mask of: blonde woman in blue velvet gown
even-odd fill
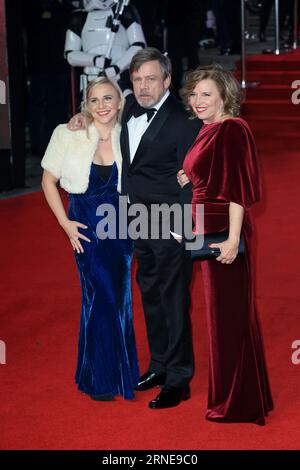
[[[119,122],[124,103],[121,91],[115,83],[105,78],[90,82],[83,107],[86,120],[86,129],[75,132],[68,130],[65,124],[58,126],[54,131],[42,162],[43,172],[42,186],[47,202],[67,236],[74,251],[79,272],[82,290],[82,302],[76,376],[76,381],[79,390],[100,401],[114,400],[116,395],[121,395],[126,399],[133,399],[139,376],[135,340],[132,322],[130,275],[132,256],[132,243],[130,239],[99,239],[97,235],[97,225],[103,217],[96,214],[97,208],[102,204],[110,204],[115,210],[118,224],[119,195],[122,165],[119,140],[120,132]],[[69,194],[69,210],[66,214],[57,186],[58,181]]]

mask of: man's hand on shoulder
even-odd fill
[[[67,128],[72,131],[76,131],[80,130],[85,129],[86,125],[85,124],[85,119],[83,113],[77,113],[79,114],[75,114],[69,121],[67,125]]]

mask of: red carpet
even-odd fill
[[[246,77],[246,82],[259,82],[259,86],[254,88],[248,88],[246,94],[246,101],[243,111],[243,116],[247,118],[251,125],[256,137],[262,141],[265,149],[266,147],[271,151],[276,150],[279,146],[284,149],[294,149],[299,151],[300,147],[300,106],[292,104],[292,95],[295,90],[291,84],[296,80],[300,80],[300,48],[296,51],[278,56],[272,55],[253,55],[248,58],[246,68],[247,72]],[[240,78],[239,73],[236,77]]]
[[[1,303],[0,340],[5,341],[7,349],[7,364],[0,366],[0,395],[1,449],[300,449],[300,367],[291,363],[291,343],[300,337],[300,289],[298,236],[300,232],[299,211],[297,206],[300,176],[299,129],[298,125],[300,106],[292,105],[288,97],[291,76],[299,78],[299,52],[297,61],[264,56],[251,59],[251,72],[256,80],[261,77],[263,88],[249,91],[245,112],[258,137],[264,180],[264,200],[255,209],[255,214],[258,238],[257,257],[257,283],[258,303],[262,321],[271,383],[276,407],[267,420],[267,426],[261,427],[251,424],[219,424],[204,421],[207,390],[207,342],[201,273],[196,265],[192,291],[193,301],[192,316],[196,365],[196,373],[192,383],[192,399],[173,409],[156,411],[148,409],[147,404],[156,391],[137,393],[136,399],[130,402],[120,399],[111,403],[94,402],[76,390],[73,378],[75,368],[80,297],[79,283],[71,249],[64,235],[56,223],[40,193],[1,201]],[[134,314],[141,371],[145,370],[148,359],[143,318],[138,288],[134,285]],[[281,107],[277,100],[285,102]],[[276,72],[278,64],[282,71]],[[280,73],[284,81],[277,78]]]

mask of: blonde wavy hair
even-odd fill
[[[230,71],[225,70],[220,64],[213,64],[211,65],[198,67],[194,70],[187,72],[184,78],[183,86],[180,92],[181,97],[186,109],[194,114],[189,102],[191,94],[199,82],[205,79],[210,79],[215,82],[223,102],[223,114],[235,117],[240,114],[240,110],[244,97],[239,83]]]

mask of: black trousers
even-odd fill
[[[189,383],[194,371],[194,366],[189,308],[190,304],[189,286],[192,274],[192,261],[184,246],[172,238],[168,240],[135,240],[135,252],[138,264],[138,281],[141,292],[146,324],[151,359],[150,360],[149,370],[158,374],[166,375],[166,385],[184,387]]]
[[[279,14],[280,30],[284,29],[284,25],[286,17],[289,16],[289,21],[288,28],[292,34],[293,29],[294,17],[294,0],[281,0],[279,4]],[[262,0],[262,7],[260,15],[260,32],[265,32],[268,24],[271,11],[274,4],[274,0]],[[299,8],[299,2],[298,5]]]
[[[213,0],[212,3],[213,10],[216,17],[217,27],[217,35],[219,44],[221,49],[231,48],[235,53],[239,53],[241,48],[241,4],[240,0]]]

